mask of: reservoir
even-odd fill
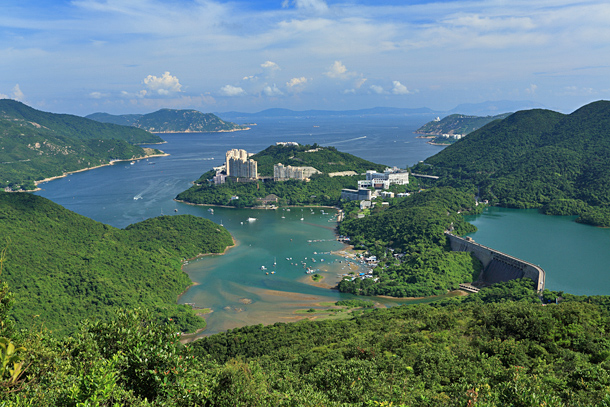
[[[546,271],[546,289],[579,295],[610,295],[610,229],[593,227],[574,222],[575,217],[550,216],[541,214],[535,209],[525,210],[493,207],[489,207],[480,215],[465,218],[477,227],[478,231],[470,235],[476,242],[540,266]]]

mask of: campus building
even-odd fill
[[[280,163],[274,165],[274,181],[282,181],[290,179],[295,179],[306,180],[314,174],[319,173],[319,171],[313,167],[294,167],[289,165],[287,167]]]
[[[358,181],[358,188],[366,188],[373,187],[376,189],[388,189],[392,185],[405,185],[409,183],[409,175],[408,171],[394,167],[392,168],[387,168],[382,174],[372,170],[366,171],[366,180],[362,180]]]

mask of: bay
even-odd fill
[[[313,285],[301,262],[317,269],[325,278],[322,283],[330,287],[337,281],[339,273],[347,272],[346,259],[328,253],[345,247],[335,240],[331,208],[324,216],[320,210],[293,208],[290,212],[243,209],[215,208],[213,213],[206,207],[183,204],[172,200],[178,193],[186,189],[204,172],[223,163],[226,150],[240,147],[250,152],[257,152],[279,141],[296,141],[302,144],[330,145],[374,162],[401,167],[412,165],[442,149],[417,138],[413,132],[431,117],[411,117],[389,116],[360,118],[299,118],[261,119],[251,130],[231,133],[196,133],[162,134],[167,143],[156,147],[165,151],[169,156],[121,163],[75,174],[40,185],[43,190],[36,192],[73,211],[98,221],[120,228],[145,219],[161,215],[188,214],[205,217],[225,226],[237,240],[237,245],[222,256],[205,256],[183,267],[195,284],[178,301],[214,310],[205,317],[208,323],[205,333],[210,334],[245,325],[296,320],[303,317],[294,311],[319,307],[323,303],[353,296]],[[429,299],[411,301],[382,298],[374,299],[386,305],[433,300]],[[257,218],[250,223],[247,218]]]

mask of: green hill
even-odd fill
[[[285,146],[277,145],[273,145],[250,157],[258,162],[258,173],[262,176],[273,176],[273,168],[274,164],[281,163],[286,166],[310,166],[315,168],[319,171],[326,174],[335,172],[350,171],[354,171],[360,174],[370,170],[383,171],[387,166],[371,162],[355,156],[351,154],[338,151],[335,147],[324,147],[314,144],[313,146],[307,145],[300,145],[296,146],[290,145]]]
[[[9,188],[14,190],[35,188],[34,182],[66,173],[106,164],[114,160],[127,160],[161,152],[157,151],[147,151],[132,143],[156,143],[162,141],[159,137],[143,130],[112,124],[104,124],[76,116],[55,114],[38,111],[16,101],[5,99],[0,101],[0,188]]]
[[[143,115],[112,115],[105,113],[97,113],[87,116],[87,118],[107,123],[114,123],[132,126],[151,132],[156,133],[191,132],[223,132],[241,130],[246,130],[247,127],[224,121],[215,115],[210,113],[204,113],[194,110],[161,109],[155,112]]]
[[[258,162],[258,170],[259,176],[273,176],[273,165],[277,163],[295,166],[311,166],[322,172],[311,177],[309,182],[294,179],[285,181],[261,180],[254,182],[236,182],[230,179],[224,184],[216,185],[208,181],[214,174],[213,170],[206,172],[196,181],[194,186],[179,194],[175,199],[196,204],[225,205],[244,207],[261,205],[261,199],[271,194],[278,196],[278,204],[299,205],[324,205],[331,206],[340,204],[341,189],[346,188],[357,188],[357,176],[339,176],[329,177],[328,172],[354,171],[360,174],[370,169],[381,171],[387,166],[373,163],[350,154],[341,152],[333,147],[322,147],[315,145],[283,146],[271,146],[251,157]],[[230,199],[237,195],[240,199]]]
[[[433,135],[438,136],[444,134],[468,134],[478,129],[495,120],[502,120],[513,113],[505,113],[499,115],[482,117],[459,114],[453,114],[445,117],[438,121],[430,121],[415,131],[416,134]]]
[[[440,184],[478,187],[481,198],[505,206],[521,208],[538,207],[551,214],[579,214],[582,222],[610,226],[610,150],[610,101],[598,101],[585,106],[568,115],[546,110],[537,109],[517,112],[501,121],[495,121],[472,133],[466,138],[445,149],[414,168],[413,172],[425,172],[441,176]]]
[[[176,304],[177,296],[191,283],[187,275],[181,271],[181,260],[210,252],[222,252],[233,242],[230,234],[223,228],[208,220],[188,215],[170,216],[151,219],[130,226],[123,230],[114,228],[71,212],[44,198],[33,195],[0,192],[0,247],[8,249],[1,278],[9,284],[17,299],[13,314],[18,327],[27,327],[40,322],[49,329],[62,333],[74,331],[85,318],[108,320],[117,309],[142,307],[150,309],[160,318],[173,318],[181,329],[192,329],[202,325],[202,320],[194,315],[190,309]]]

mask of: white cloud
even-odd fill
[[[158,77],[153,75],[149,75],[144,79],[144,83],[147,88],[151,91],[155,92],[160,95],[165,96],[175,92],[181,92],[182,85],[180,84],[178,79],[176,76],[172,76],[167,70],[161,77]]]
[[[297,77],[291,79],[286,83],[287,89],[293,92],[298,92],[302,91],[305,85],[308,81],[309,80],[305,77],[301,77],[297,78]]]
[[[17,100],[21,101],[23,100],[25,95],[24,95],[19,86],[17,83],[13,89],[13,93],[11,94],[11,98]]]
[[[370,88],[373,92],[379,94],[383,94],[385,92],[383,87],[376,85],[371,85]]]
[[[243,88],[230,85],[225,85],[220,89],[220,93],[225,96],[240,96],[246,94],[246,93]]]
[[[283,95],[283,93],[275,84],[272,86],[267,86],[263,89],[263,93],[268,96],[279,96]]]
[[[149,93],[145,90],[140,90],[139,92],[131,93],[133,92],[121,91],[120,93],[121,97],[126,98],[132,99],[135,98],[143,98]]]
[[[403,95],[410,94],[410,93],[406,86],[402,85],[399,81],[393,81],[393,87],[391,92],[396,95]]]
[[[271,71],[280,70],[280,67],[275,63],[271,61],[266,61],[265,63],[261,64],[261,67],[271,70]]]
[[[101,98],[106,96],[106,95],[100,92],[94,91],[89,94],[90,97],[94,99],[101,99]]]
[[[357,89],[361,88],[367,80],[367,78],[362,77],[357,80],[356,79],[355,88]]]
[[[343,63],[339,61],[335,61],[329,68],[329,70],[324,74],[327,76],[333,78],[341,78],[343,79],[348,75],[346,66]]]

